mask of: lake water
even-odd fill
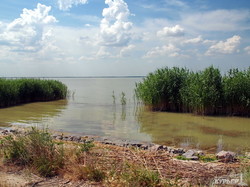
[[[57,80],[59,80],[66,84],[73,95],[67,100],[34,103],[0,109],[0,126],[6,126],[15,125],[28,126],[32,125],[45,126],[55,130],[92,135],[108,136],[132,140],[137,140],[187,148],[194,148],[203,149],[213,153],[222,150],[230,150],[239,152],[244,151],[250,151],[250,118],[228,117],[206,117],[189,114],[158,112],[151,112],[146,110],[143,106],[138,104],[134,97],[134,93],[135,83],[141,81],[141,78],[62,78]],[[126,105],[121,105],[121,93],[125,92]]]

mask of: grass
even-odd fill
[[[198,179],[206,185],[208,178],[200,177],[201,170],[203,175],[213,176],[219,171],[207,171],[209,168],[198,168],[202,166],[198,163],[187,162],[186,164],[190,166],[184,167],[180,163],[172,161],[169,154],[162,152],[154,152],[109,145],[105,145],[90,141],[82,141],[81,143],[71,142],[66,142],[52,139],[51,135],[47,129],[30,128],[25,134],[19,134],[0,137],[0,160],[4,160],[3,164],[7,167],[10,165],[13,169],[13,166],[25,168],[27,170],[45,177],[58,176],[62,178],[73,182],[81,180],[87,183],[95,184],[101,186],[131,186],[135,187],[144,186],[160,187],[167,186],[180,186],[187,183],[186,179],[189,179],[191,184],[196,184]],[[221,175],[226,174],[229,170],[225,164],[220,172]],[[189,167],[196,167],[197,170],[191,171]],[[205,157],[200,159],[206,161],[209,160]],[[185,175],[184,181],[180,178]],[[4,166],[1,163],[0,168]]]
[[[6,107],[20,104],[25,103],[41,101],[49,101],[54,100],[65,99],[67,95],[67,87],[62,83],[58,81],[54,80],[50,80],[30,79],[0,79],[0,107]]]
[[[205,162],[213,162],[217,160],[216,156],[214,155],[202,155],[204,156],[199,156],[199,160]]]
[[[126,186],[140,187],[142,186],[151,187],[160,186],[161,180],[159,173],[154,171],[148,170],[144,168],[139,168],[132,165],[128,165],[128,171],[123,174],[123,176],[126,182]]]
[[[245,181],[247,185],[250,186],[250,166],[249,166],[245,168],[243,172],[244,183]]]
[[[10,163],[21,166],[26,166],[30,168],[42,176],[53,176],[57,174],[60,168],[62,168],[64,164],[64,150],[62,146],[57,146],[48,132],[47,129],[39,130],[36,128],[32,127],[32,129],[27,132],[26,136],[21,135],[13,136],[8,136],[1,140],[1,144],[0,144],[5,163]]]
[[[205,162],[213,162],[217,160],[215,155],[204,155],[202,156],[198,156],[199,160]],[[175,157],[176,159],[181,160],[192,160],[181,155],[179,155]]]
[[[179,155],[175,157],[176,159],[181,160],[192,160],[181,155]]]
[[[24,134],[20,135],[11,135],[3,137],[0,137],[0,156],[4,161],[4,165],[14,165],[28,169],[44,177],[51,177],[56,175],[60,175],[71,180],[78,180],[91,181],[104,184],[104,185],[123,186],[162,186],[162,180],[158,172],[149,169],[143,166],[130,162],[125,162],[120,159],[114,160],[111,155],[106,155],[110,150],[113,153],[118,154],[111,149],[96,147],[92,141],[85,141],[82,143],[72,143],[67,144],[53,140],[51,135],[47,129],[40,129],[33,127]]]
[[[193,72],[187,69],[175,67],[171,68],[165,68],[159,69],[145,77],[142,82],[136,84],[136,88],[135,90],[137,98],[153,110],[161,111],[182,112],[189,112],[202,115],[227,115],[250,116],[250,67],[246,70],[241,71],[238,69],[232,69],[226,74],[222,76],[220,70],[211,66],[201,71],[197,72]]]

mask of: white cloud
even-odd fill
[[[149,58],[157,56],[163,56],[167,55],[172,57],[179,56],[179,53],[177,53],[181,50],[180,49],[176,47],[172,44],[167,44],[169,45],[165,45],[161,47],[156,47],[151,50],[143,57],[148,58]]]
[[[166,0],[164,1],[168,4],[167,5],[179,7],[183,8],[187,8],[189,6],[187,4],[182,1],[178,0]]]
[[[222,9],[220,10],[215,10],[211,11],[199,12],[184,14],[182,16],[182,20],[181,24],[186,26],[185,27],[185,28],[189,28],[192,30],[197,29],[195,30],[204,31],[236,31],[250,29],[250,27],[248,23],[250,15],[250,14],[249,10],[226,10]]]
[[[237,35],[232,36],[234,37],[229,38],[224,42],[225,41],[220,41],[217,43],[211,46],[206,53],[206,55],[210,55],[219,53],[226,54],[231,54],[236,51],[237,51],[237,49],[240,43],[241,37]]]
[[[184,34],[184,30],[181,26],[177,25],[173,26],[175,27],[165,27],[161,30],[157,32],[157,36],[162,37],[168,37],[168,36],[172,37],[176,37],[183,36]]]
[[[190,39],[185,40],[183,43],[186,44],[198,44],[203,42],[204,41],[202,37],[203,36],[198,36],[198,37]]]
[[[128,45],[128,46],[121,49],[120,53],[120,57],[124,57],[129,56],[129,54],[135,47],[135,45]]]
[[[88,0],[58,0],[58,5],[60,10],[67,10],[71,8],[72,8],[73,5],[77,5],[76,6],[79,4],[87,4],[88,2]]]
[[[131,39],[131,34],[130,32],[132,27],[132,23],[128,21],[128,17],[130,14],[130,12],[126,3],[122,0],[105,0],[105,5],[106,3],[109,7],[108,8],[104,8],[102,13],[103,17],[101,21],[100,28],[100,45],[105,46],[115,46],[119,47],[127,45]]]
[[[5,45],[10,46],[11,50],[24,51],[36,51],[40,49],[44,44],[45,38],[49,37],[49,30],[45,30],[46,26],[56,22],[57,21],[55,17],[48,14],[50,13],[51,7],[43,5],[39,3],[38,3],[36,8],[33,10],[23,9],[23,13],[19,16],[21,17],[16,19],[15,20],[8,24],[6,26],[3,31],[0,35],[0,43],[4,43]]]
[[[250,46],[245,47],[244,50],[248,53],[246,54],[250,54]]]

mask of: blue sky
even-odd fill
[[[175,66],[186,67],[196,71],[212,65],[224,72],[231,68],[237,68],[244,69],[250,67],[250,0],[244,0],[164,0],[153,1],[149,0],[42,0],[38,1],[2,0],[0,6],[0,77],[9,76],[108,76],[131,75],[143,75],[165,66]]]

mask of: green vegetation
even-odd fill
[[[244,183],[245,181],[247,185],[250,186],[250,166],[249,166],[245,168],[244,169],[243,173],[244,177],[243,175],[244,181]]]
[[[37,128],[33,128],[27,132],[26,136],[21,135],[13,136],[8,136],[1,140],[0,145],[1,149],[3,153],[5,162],[8,163],[12,163],[18,165],[27,166],[33,169],[38,173],[43,176],[52,176],[56,175],[59,169],[63,167],[64,163],[64,151],[63,147],[56,144],[53,140],[51,136],[48,132],[47,129],[43,130],[38,130]]]
[[[207,171],[201,164],[195,165],[198,169],[191,172],[189,166],[193,167],[193,163],[187,167],[182,167],[187,165],[181,165],[171,161],[169,155],[163,152],[154,152],[102,144],[86,140],[83,136],[80,142],[58,140],[54,140],[47,129],[38,129],[33,127],[22,133],[11,134],[4,136],[0,136],[0,168],[6,171],[6,167],[12,166],[8,169],[15,171],[27,171],[47,177],[56,176],[61,180],[66,179],[74,183],[75,180],[78,186],[80,179],[82,184],[92,184],[96,186],[132,186],[136,187],[143,186],[153,187],[174,186],[183,186],[183,184],[192,184],[196,187],[196,184],[207,184],[207,181],[214,178],[209,178],[218,173],[218,170]],[[249,160],[247,160],[242,171],[244,180],[249,183]],[[236,166],[224,165],[222,172],[226,171],[231,172]],[[205,161],[211,161],[215,156],[207,155],[198,159]],[[200,177],[200,169],[205,173]],[[185,174],[184,178],[181,177]]]
[[[181,160],[192,160],[181,155],[179,155],[175,157],[176,159]]]
[[[79,150],[81,153],[85,152],[89,152],[92,147],[93,149],[94,145],[93,141],[84,141],[83,143],[78,146],[80,147]]]
[[[161,181],[159,173],[154,171],[148,170],[144,168],[137,168],[133,166],[129,166],[128,164],[129,169],[127,171],[129,172],[124,173],[124,179],[126,180],[127,186],[139,187],[144,186],[151,187],[160,186],[160,183]]]
[[[124,91],[123,93],[122,91],[120,100],[122,105],[122,106],[126,105],[127,100],[126,99]]]
[[[116,102],[116,99],[114,91],[112,92],[113,104],[117,103]]]
[[[145,77],[142,82],[138,83],[135,90],[137,98],[144,102],[145,105],[149,106],[152,110],[178,112],[190,112],[202,115],[231,115],[250,116],[250,68],[247,70],[241,71],[237,69],[232,69],[226,74],[223,77],[218,69],[211,66],[202,71],[196,72],[190,71],[184,68],[173,67],[172,69],[168,68],[159,69]]]
[[[215,155],[205,155],[203,156],[199,156],[199,160],[203,161],[204,162],[213,162],[217,160],[217,159]]]
[[[50,80],[30,79],[0,79],[0,107],[6,107],[24,103],[42,101],[46,101],[57,100],[66,98],[67,92],[67,87],[62,83],[58,81],[54,80]]]

